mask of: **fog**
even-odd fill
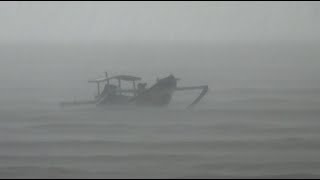
[[[2,2],[0,18],[1,26],[0,32],[1,52],[1,81],[4,87],[21,86],[20,72],[26,78],[41,83],[46,79],[55,78],[54,82],[66,79],[70,76],[80,77],[84,80],[101,72],[108,71],[118,73],[129,70],[142,76],[151,76],[164,75],[169,72],[174,73],[185,72],[184,67],[198,73],[183,74],[187,78],[199,76],[218,88],[226,86],[260,86],[319,87],[316,73],[319,66],[319,34],[320,26],[318,22],[319,15],[319,2],[143,2]],[[154,68],[160,68],[152,74],[147,73]],[[283,80],[279,82],[270,82]]]
[[[0,147],[0,177],[105,177],[179,178],[209,177],[319,177],[320,162],[316,154],[320,147],[319,140],[320,77],[320,22],[320,2],[125,2],[31,2],[0,2]],[[61,108],[58,104],[63,101],[92,100],[97,93],[96,84],[89,84],[88,80],[104,77],[104,72],[108,72],[109,76],[124,75],[138,76],[150,87],[155,84],[157,78],[164,78],[171,74],[179,78],[178,87],[208,85],[209,91],[191,111],[185,109],[202,91],[191,91],[175,92],[168,106],[159,108],[98,107],[94,104]]]

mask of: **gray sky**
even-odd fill
[[[0,77],[3,87],[33,87],[37,85],[43,88],[47,80],[51,80],[50,86],[56,86],[60,83],[61,87],[66,88],[64,83],[75,82],[69,85],[74,86],[77,77],[78,83],[87,86],[86,79],[94,77],[107,70],[111,73],[139,73],[143,76],[149,76],[153,79],[157,76],[175,73],[183,79],[198,82],[202,80],[206,83],[210,83],[217,87],[290,87],[320,87],[319,82],[320,53],[319,49],[320,41],[320,2],[314,2],[195,2],[82,2],[0,2],[0,46]],[[67,43],[90,45],[81,49],[59,45],[55,47],[29,46],[33,43]],[[276,46],[270,45],[262,49],[254,45],[244,46],[243,42],[273,42]],[[291,43],[286,43],[285,47],[277,46],[281,40],[296,40],[297,45],[291,48]],[[149,48],[146,42],[164,42],[160,48],[156,46]],[[189,48],[170,46],[177,42],[184,42]],[[195,41],[213,43],[213,46],[205,45],[196,46]],[[111,46],[90,46],[98,42],[107,42]],[[312,41],[311,45],[304,45],[303,40]],[[122,45],[127,43],[130,45],[118,46],[112,43],[120,43]],[[29,80],[22,82],[21,74]],[[19,46],[9,46],[15,43]],[[226,46],[222,43],[231,43]]]
[[[0,2],[0,42],[4,43],[9,42],[76,42],[105,41],[109,42],[120,41],[141,41],[199,41],[220,42],[290,40],[311,40],[316,41],[320,40],[320,2],[206,2],[202,2]]]

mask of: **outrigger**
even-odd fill
[[[96,104],[97,106],[118,105],[126,105],[149,106],[154,106],[158,107],[167,106],[170,102],[175,91],[195,90],[199,89],[202,90],[198,97],[187,107],[189,108],[194,107],[202,98],[206,94],[208,90],[208,85],[199,86],[181,87],[177,87],[177,81],[180,80],[171,75],[161,79],[157,79],[156,83],[149,88],[146,87],[147,83],[136,83],[142,78],[128,75],[120,75],[109,77],[107,71],[104,77],[87,81],[90,83],[96,83],[97,87],[97,94],[93,100],[85,101],[80,101],[62,102],[61,104],[62,106],[71,105]],[[132,83],[132,89],[122,89],[122,81]],[[100,90],[101,83],[105,83],[102,93]],[[115,80],[118,82],[114,84],[110,82]]]

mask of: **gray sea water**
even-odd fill
[[[185,99],[186,95],[176,95],[169,107],[160,109],[152,108],[101,108],[93,106],[87,106],[63,108],[58,106],[59,99],[41,97],[40,91],[21,89],[16,91],[16,98],[2,96],[0,112],[1,116],[0,127],[0,178],[7,178],[269,178],[320,178],[320,160],[319,156],[320,144],[320,110],[320,97],[318,92],[303,91],[283,92],[254,91],[250,90],[210,92],[193,110],[186,110],[185,106],[190,102]]]

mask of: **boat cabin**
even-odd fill
[[[98,97],[105,94],[106,93],[113,93],[121,95],[123,93],[132,93],[134,97],[135,96],[137,95],[138,90],[137,88],[136,81],[140,81],[142,79],[139,77],[127,75],[120,75],[109,77],[108,78],[108,74],[106,72],[106,77],[100,78],[94,80],[90,80],[87,82],[92,83],[96,83],[97,85],[97,90],[98,92],[97,97]],[[125,82],[131,82],[132,84],[132,89],[122,89],[122,84],[123,80]],[[106,82],[106,83],[102,92],[100,90],[100,83],[104,83],[102,82]],[[111,81],[116,79],[117,85],[115,85],[111,84]],[[140,82],[138,85],[138,88],[142,86]],[[145,84],[143,84],[145,88]]]

